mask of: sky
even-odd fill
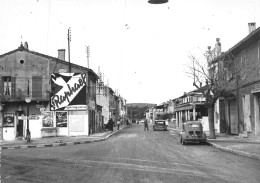
[[[186,72],[190,54],[199,57],[206,51],[208,46],[214,47],[216,38],[220,38],[223,52],[228,50],[241,40],[248,35],[248,22],[256,22],[256,29],[260,24],[260,0],[171,0],[164,4],[149,4],[147,0],[1,0],[0,11],[0,55],[18,48],[21,43],[28,42],[29,49],[44,54],[54,57],[58,56],[58,49],[66,49],[66,61],[68,61],[68,45],[67,36],[69,27],[71,31],[70,56],[71,63],[87,67],[86,45],[90,47],[89,66],[93,71],[103,73],[105,85],[106,83],[129,103],[150,103],[159,104],[182,96],[184,92],[188,92],[194,90],[192,79],[187,76]]]

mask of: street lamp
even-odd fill
[[[27,93],[27,97],[25,97],[25,100],[27,104],[27,123],[26,138],[27,142],[30,142],[31,140],[29,126],[29,104],[31,101],[31,99],[29,95],[29,78],[28,80],[28,84]]]
[[[148,3],[153,4],[160,4],[167,3],[169,1],[167,0],[149,0]]]

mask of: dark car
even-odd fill
[[[203,128],[201,123],[196,121],[191,121],[193,122],[187,122],[183,124],[183,128],[181,132],[180,133],[180,141],[183,145],[187,143],[188,142],[192,142],[205,144],[207,139],[206,135],[203,131]]]
[[[167,129],[166,121],[164,120],[155,120],[153,125],[153,129],[154,131],[158,130],[162,130],[166,131]]]

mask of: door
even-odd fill
[[[231,134],[238,134],[238,119],[237,108],[237,104],[235,99],[231,99],[233,100],[229,100],[229,123],[230,121]]]
[[[19,116],[23,116],[23,112],[21,111],[17,111],[17,116],[18,116],[17,120],[16,131],[17,137],[23,137],[24,135],[24,120],[23,119],[19,119]]]
[[[219,110],[220,126],[220,133],[226,133],[227,129],[227,127],[225,117],[225,105],[224,100],[219,100]]]
[[[22,137],[23,135],[23,120],[18,120],[17,127],[17,137]]]
[[[251,120],[250,105],[250,95],[246,95],[244,96],[243,97],[243,109],[244,125],[244,131],[251,132],[252,128],[251,130],[251,122],[250,118]]]

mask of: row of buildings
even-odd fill
[[[39,138],[49,136],[65,136],[88,135],[104,130],[104,127],[110,118],[114,120],[125,119],[127,113],[126,100],[103,82],[100,73],[97,74],[91,69],[65,61],[65,49],[59,49],[57,58],[29,50],[28,43],[25,42],[16,49],[7,53],[0,55],[0,140],[12,140],[17,138],[24,139],[28,134],[32,138]]]
[[[221,52],[221,44],[218,38],[214,48],[208,50],[206,56],[208,64],[208,71],[212,73],[217,73],[217,79],[222,78],[226,85],[224,94],[217,99],[214,109],[214,117],[215,131],[219,133],[227,133],[246,136],[247,137],[260,137],[260,27],[256,28],[256,23],[248,23],[249,34],[235,45],[225,52]],[[176,127],[180,127],[183,122],[191,120],[198,120],[202,122],[205,130],[208,130],[208,119],[207,108],[205,104],[205,98],[203,94],[203,90],[197,89],[193,91],[185,93],[184,95],[172,100],[163,103],[154,108],[149,109],[146,114],[148,119],[155,119],[158,114],[172,114],[172,118]]]

